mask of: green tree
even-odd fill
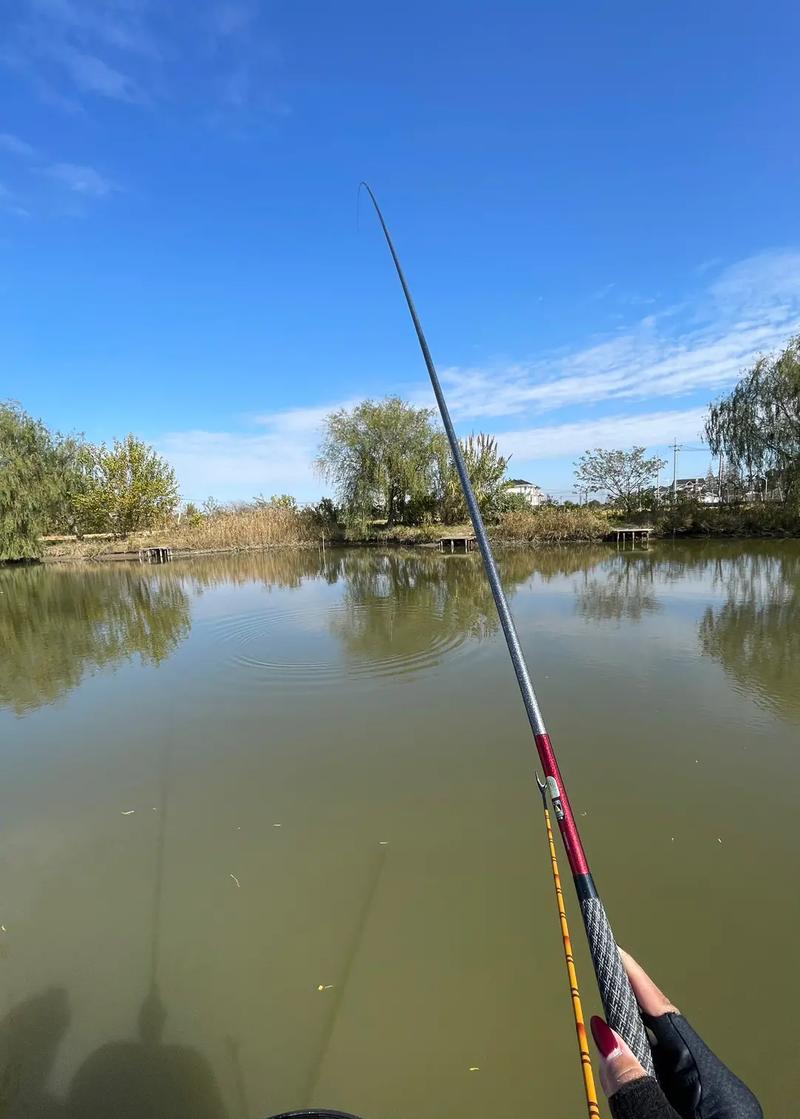
[[[626,516],[632,516],[640,506],[643,492],[652,487],[661,468],[666,465],[666,461],[656,457],[645,457],[645,447],[635,447],[631,450],[607,450],[599,448],[585,452],[575,465],[575,476],[580,486],[590,492],[605,491]]]
[[[40,536],[49,530],[65,527],[63,521],[67,519],[67,502],[79,442],[50,432],[41,421],[32,418],[15,402],[0,403],[0,561],[34,558],[41,553]]]
[[[174,471],[165,460],[144,442],[129,434],[123,441],[115,440],[112,449],[103,445],[86,450],[86,486],[76,495],[75,504],[83,531],[128,533],[161,525],[175,514],[180,499]]]
[[[431,410],[416,408],[397,397],[389,397],[382,401],[365,400],[352,409],[341,409],[328,415],[317,461],[319,472],[334,485],[345,521],[349,525],[364,525],[377,515],[385,517],[388,526],[413,522],[419,518],[432,499],[436,463],[437,433],[433,425]]]
[[[734,471],[742,481],[750,484],[756,480],[765,482],[787,502],[800,501],[800,335],[797,335],[780,354],[760,358],[742,377],[730,394],[710,406],[705,426],[705,433],[712,453],[724,455],[729,472]]]
[[[470,481],[481,512],[487,520],[494,520],[514,504],[514,495],[508,493],[506,475],[509,459],[500,454],[496,440],[492,437],[484,434],[471,434],[468,438],[459,441]],[[437,506],[440,519],[445,524],[458,523],[467,519],[468,513],[462,489],[446,436],[441,433],[437,440],[438,492]]]

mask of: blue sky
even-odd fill
[[[563,496],[572,486],[572,462],[586,446],[699,444],[704,408],[758,352],[771,350],[800,329],[800,94],[794,49],[800,28],[797,4],[703,3],[408,3],[107,0],[27,0],[0,15],[0,397],[15,398],[50,425],[105,440],[132,430],[156,444],[176,466],[186,497],[225,499],[286,491],[311,499],[326,489],[311,469],[321,418],[333,406],[393,393],[432,404],[419,353],[375,221],[364,205],[357,225],[357,183],[366,177],[379,195],[405,265],[461,432],[490,431],[513,457],[512,470]],[[680,474],[704,473],[707,454],[684,455]]]

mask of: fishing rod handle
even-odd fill
[[[656,1076],[651,1051],[637,1002],[621,960],[620,954],[603,904],[598,896],[586,896],[581,901],[581,908],[590,951],[607,1022],[624,1040],[648,1075]]]

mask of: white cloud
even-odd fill
[[[511,416],[528,412],[546,413],[565,407],[609,401],[632,401],[683,396],[700,391],[713,393],[731,384],[759,353],[775,349],[800,328],[800,251],[784,251],[761,254],[727,268],[698,298],[694,319],[678,328],[680,308],[643,318],[635,329],[572,352],[562,352],[528,362],[488,368],[451,367],[442,371],[454,414],[466,419]]]
[[[473,425],[494,431],[503,453],[513,454],[516,471],[528,461],[563,460],[560,465],[544,470],[569,484],[572,459],[590,447],[663,447],[677,437],[679,442],[697,442],[701,435],[708,399],[731,384],[758,353],[775,349],[800,329],[800,252],[782,251],[762,254],[729,267],[695,298],[643,319],[633,330],[578,349],[497,368],[449,368],[442,373],[449,404],[462,431]],[[210,493],[224,499],[286,491],[305,499],[318,497],[327,487],[314,475],[313,464],[325,415],[335,407],[353,405],[348,401],[338,405],[300,407],[256,417],[257,432],[175,432],[160,439],[159,448],[175,465],[187,496],[200,499]],[[429,386],[408,393],[414,404],[430,406]],[[501,430],[507,417],[518,418],[513,430]],[[597,416],[601,404],[613,414]]]
[[[0,149],[21,158],[30,158],[34,157],[36,153],[34,147],[25,141],[14,135],[6,132],[0,133]]]
[[[252,4],[237,2],[227,2],[213,8],[211,15],[211,23],[214,30],[221,36],[230,36],[247,30],[253,22],[256,16],[256,11]]]
[[[13,192],[4,184],[0,182],[0,211],[10,214],[17,217],[30,217],[29,211],[24,206],[20,205]]]
[[[616,282],[610,282],[597,289],[591,294],[590,299],[594,301],[598,301],[607,297],[613,290],[616,286]]]
[[[266,26],[266,6],[255,0],[196,0],[187,19],[181,5],[140,0],[26,0],[5,22],[0,50],[0,62],[28,82],[44,102],[73,113],[86,111],[88,101],[98,98],[130,104],[150,104],[188,99],[206,121],[231,116],[240,123],[252,112],[260,121],[265,113],[284,117],[288,110],[279,94],[280,53]]]
[[[703,407],[630,415],[623,414],[552,425],[545,425],[498,433],[496,437],[503,453],[525,461],[573,456],[593,447],[628,447],[639,445],[652,448],[666,445],[674,438],[685,441],[697,441],[701,434],[707,409]]]
[[[72,78],[76,86],[82,91],[112,99],[128,102],[136,102],[145,100],[135,81],[124,73],[108,64],[100,57],[66,46],[62,46],[53,52],[59,59]]]
[[[47,168],[45,172],[48,176],[62,184],[72,192],[89,197],[101,198],[118,189],[115,184],[103,176],[91,166],[68,163],[57,163]]]
[[[302,500],[316,499],[329,490],[316,473],[313,465],[321,437],[324,417],[336,408],[353,406],[353,400],[328,405],[285,410],[256,417],[253,422],[262,430],[245,432],[216,432],[199,430],[166,434],[157,441],[158,450],[166,456],[176,470],[184,495],[197,501],[211,495],[221,500],[243,499],[262,493],[267,496],[287,491]]]

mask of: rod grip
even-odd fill
[[[649,1075],[655,1076],[652,1056],[638,1006],[625,970],[602,902],[597,897],[583,899],[581,906],[589,946],[607,1022],[624,1040]]]

